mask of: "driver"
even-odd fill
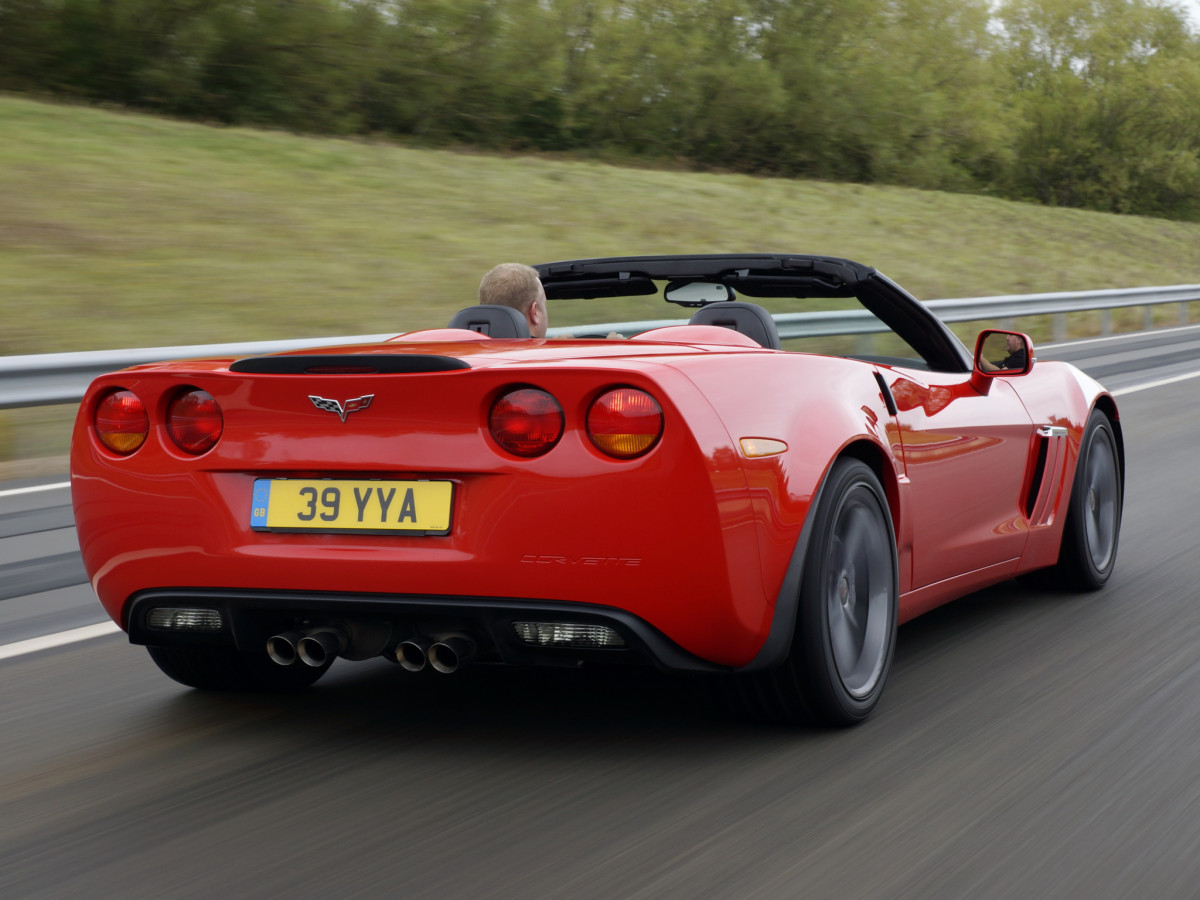
[[[545,338],[548,325],[547,298],[536,269],[519,263],[501,263],[485,274],[479,286],[479,303],[509,306],[521,313],[528,321],[531,338]],[[625,339],[623,335],[614,331],[607,335],[608,339]],[[565,339],[571,335],[562,335]]]
[[[1009,355],[999,362],[994,363],[980,356],[980,366],[983,371],[1014,370],[1024,370],[1027,365],[1027,354],[1025,344],[1022,338],[1018,334],[1008,333],[1005,338]]]

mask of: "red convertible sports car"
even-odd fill
[[[111,617],[176,681],[203,689],[282,690],[309,686],[337,659],[388,657],[407,669],[618,663],[715,674],[745,711],[768,721],[852,724],[870,715],[888,678],[898,624],[963,594],[1036,570],[1070,590],[1100,589],[1114,568],[1122,510],[1124,451],[1116,404],[1096,382],[1067,364],[1035,361],[1029,338],[1013,332],[983,331],[972,355],[926,307],[871,267],[840,259],[804,255],[748,254],[576,260],[536,266],[550,301],[659,294],[695,314],[625,339],[530,339],[522,315],[498,306],[468,307],[444,329],[412,332],[378,344],[139,366],[97,378],[81,406],[72,443],[72,492],[81,551],[94,588]],[[779,316],[802,339],[781,350],[777,321],[763,309],[787,301],[799,312]]]

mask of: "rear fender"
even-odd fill
[[[744,672],[765,670],[782,664],[790,652],[798,612],[801,583],[808,551],[812,538],[812,522],[815,510],[819,507],[828,475],[828,468],[811,500],[806,518],[796,542],[775,601],[774,614],[768,636],[759,652],[751,662],[738,670]],[[893,467],[877,444],[866,440],[858,440],[847,446],[836,458],[851,457],[866,463],[880,480],[887,495],[894,528],[898,534],[899,515],[898,486]]]
[[[740,464],[746,475],[757,534],[765,591],[772,607],[764,641],[752,660],[738,670],[749,671],[768,668],[782,661],[789,651],[794,630],[802,573],[811,535],[811,519],[830,468],[843,454],[862,459],[875,471],[886,492],[897,536],[903,535],[903,471],[898,460],[899,432],[870,366],[855,361],[803,356],[776,355],[727,361],[720,383],[704,369],[689,369],[688,373],[727,427],[732,448],[741,448]],[[756,459],[746,455],[743,438],[765,438],[784,442],[786,451]],[[755,385],[759,390],[748,396],[745,385]]]

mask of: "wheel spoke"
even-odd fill
[[[864,557],[863,545],[871,528],[869,514],[861,506],[856,506],[848,510],[843,520],[840,524],[839,534],[847,566],[853,566]]]
[[[844,614],[840,603],[832,602],[831,607],[836,604],[837,610],[831,609],[830,622],[830,636],[833,654],[839,671],[847,672],[853,669],[855,662],[859,655],[858,644],[858,636],[848,617]]]

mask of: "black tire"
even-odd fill
[[[1057,565],[1051,570],[1054,581],[1063,589],[1077,591],[1094,591],[1105,585],[1114,570],[1123,510],[1123,483],[1118,446],[1111,422],[1101,410],[1093,410],[1083,433]]]
[[[308,687],[320,678],[332,663],[332,658],[322,667],[311,667],[298,662],[287,666],[280,666],[270,660],[265,652],[258,654],[243,653],[233,650],[184,647],[160,647],[146,647],[151,658],[164,673],[179,683],[201,690],[251,692],[285,692],[298,690]]]
[[[781,666],[766,672],[733,676],[727,686],[740,709],[754,718],[781,724],[853,725],[864,721],[876,706],[886,685],[895,646],[898,608],[898,573],[895,537],[885,492],[870,467],[855,459],[843,458],[835,463],[825,483],[815,515],[801,583],[796,629],[787,659]]]

